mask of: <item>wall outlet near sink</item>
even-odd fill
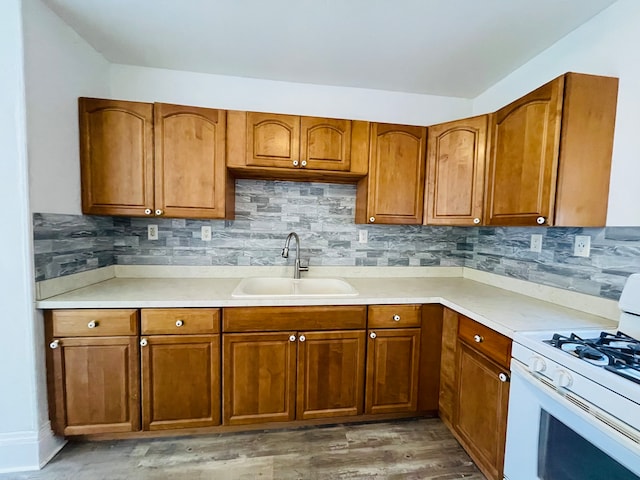
[[[540,253],[542,250],[542,235],[540,234],[533,234],[531,235],[530,246],[530,251]]]
[[[574,245],[574,256],[583,257],[590,257],[590,236],[586,235],[582,236],[583,235],[576,235]]]

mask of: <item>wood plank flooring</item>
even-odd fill
[[[0,475],[0,479],[23,480],[139,480],[188,480],[213,479],[217,480],[362,479],[430,479],[437,480],[485,478],[438,418],[386,422],[219,434],[201,436],[154,439],[89,442],[71,442],[41,471]]]

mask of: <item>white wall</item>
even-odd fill
[[[37,212],[81,214],[78,119],[77,97],[84,96],[109,97],[109,62],[39,0],[24,0],[25,77],[27,96],[27,116],[31,211]]]
[[[20,0],[4,0],[0,17],[0,157],[2,161],[2,174],[0,178],[0,201],[4,207],[0,216],[4,231],[12,233],[0,235],[0,248],[4,254],[0,256],[2,283],[0,290],[0,304],[3,310],[2,321],[2,347],[0,351],[0,375],[2,392],[0,396],[0,471],[26,468],[38,464],[38,407],[36,397],[33,332],[34,328],[31,224],[28,198],[24,85],[21,4]]]
[[[111,68],[111,94],[113,98],[153,102],[157,101],[225,109],[260,111],[367,120],[394,123],[425,125],[467,116],[471,113],[472,102],[467,99],[366,89],[328,86],[264,80],[114,64]]]
[[[640,189],[638,183],[640,176],[640,140],[638,116],[640,109],[640,0],[619,0],[616,3],[508,76],[475,99],[473,110],[478,114],[495,110],[552,79],[568,71],[614,76],[620,79],[607,224],[611,226],[640,226]]]

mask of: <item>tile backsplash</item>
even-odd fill
[[[354,225],[355,186],[335,184],[236,180],[236,218],[232,221],[193,220],[158,218],[107,217],[37,213],[33,216],[36,281],[44,280],[113,264],[182,265],[281,265],[293,261],[281,258],[280,253],[288,232],[296,230],[301,240],[301,256],[310,261],[310,265],[371,266],[464,266],[616,300],[628,275],[640,271],[640,227],[575,228],[455,227]],[[578,235],[591,235],[591,257],[573,257],[573,238]],[[542,253],[529,252],[530,237],[532,233],[543,234]],[[147,227],[152,223],[158,226],[159,240],[147,240]],[[201,228],[204,224],[212,227],[212,241],[200,240]],[[368,243],[359,243],[359,229],[367,231]]]

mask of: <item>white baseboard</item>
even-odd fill
[[[49,421],[41,427],[40,432],[20,432],[0,434],[0,474],[39,470],[43,466],[66,444],[66,439],[54,436],[51,430]]]

